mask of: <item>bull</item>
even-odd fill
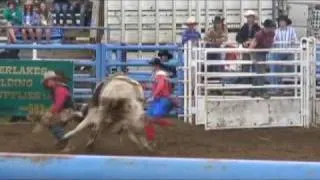
[[[86,145],[87,148],[93,147],[95,141],[102,130],[109,130],[120,135],[120,141],[122,135],[126,133],[131,141],[141,149],[145,149],[149,151],[153,150],[145,137],[144,129],[146,122],[144,107],[145,99],[143,89],[140,83],[122,74],[117,74],[110,78],[105,80],[98,84],[88,105],[82,110],[84,112],[84,118],[78,126],[64,135],[64,139],[69,139],[84,129],[90,126],[91,130],[88,141]]]

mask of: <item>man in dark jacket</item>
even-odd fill
[[[255,12],[250,10],[245,13],[245,17],[247,18],[247,23],[244,24],[238,33],[236,37],[236,40],[240,45],[241,43],[244,48],[248,48],[249,45],[252,40],[255,36],[256,32],[257,32],[261,29],[259,25],[256,22],[257,16]],[[250,65],[243,65],[242,68],[242,72],[250,72]],[[246,84],[251,84],[251,79],[249,78],[245,78],[240,82],[242,82]],[[251,60],[250,54],[243,54],[243,60]]]

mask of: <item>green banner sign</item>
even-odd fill
[[[16,60],[0,60],[0,116],[10,116],[14,115],[23,116],[30,112],[36,112],[43,111],[50,107],[51,103],[49,91],[44,88],[42,84],[43,74],[47,71],[52,70],[56,70],[63,71],[68,78],[70,78],[68,85],[72,91],[73,87],[73,62],[65,61],[48,61]]]

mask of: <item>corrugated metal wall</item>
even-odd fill
[[[320,0],[310,0],[306,1],[302,0],[287,0],[288,5],[289,9],[289,15],[293,22],[293,26],[296,28],[297,32],[300,37],[303,36],[311,35],[313,34],[309,34],[314,30],[312,30],[311,21],[312,16],[311,15],[312,9],[313,9],[315,5],[320,4]]]
[[[247,9],[255,10],[260,16],[260,22],[267,18],[272,18],[273,8],[272,0],[106,0],[105,7],[105,25],[110,28],[109,37],[111,41],[119,41],[131,43],[167,43],[180,42],[180,35],[184,27],[183,24],[189,16],[195,16],[200,22],[199,30],[204,30],[210,28],[212,18],[216,15],[223,15],[226,19],[227,24],[229,29],[238,29],[244,21],[243,14]]]

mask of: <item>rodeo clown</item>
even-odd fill
[[[66,123],[69,120],[75,115],[74,110],[74,103],[73,103],[70,91],[66,84],[69,79],[64,76],[63,73],[60,73],[52,71],[49,71],[44,74],[43,85],[45,88],[50,90],[51,98],[53,103],[51,107],[48,112],[46,112],[42,119],[43,122],[41,124],[49,129],[52,134],[58,141],[57,146],[59,149],[63,149],[68,145],[68,140],[62,139],[65,131],[63,127]]]
[[[150,63],[153,67],[153,79],[152,92],[152,96],[149,100],[150,103],[147,110],[147,118],[148,122],[145,128],[147,139],[152,142],[155,138],[155,129],[154,124],[156,124],[164,127],[169,126],[174,126],[173,122],[169,121],[170,120],[165,119],[169,114],[169,113],[175,105],[171,99],[172,91],[172,86],[169,77],[168,72],[165,71],[166,68],[164,64],[162,64],[160,58],[154,58]]]

